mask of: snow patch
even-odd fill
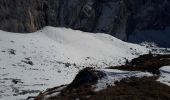
[[[114,86],[114,83],[121,80],[125,78],[136,77],[152,76],[153,76],[151,73],[147,72],[131,71],[124,71],[112,69],[106,69],[104,70],[100,70],[103,71],[106,75],[106,76],[99,80],[98,81],[98,82],[95,86],[95,90],[96,92],[102,90],[102,89],[106,89],[108,86]]]
[[[160,77],[157,81],[158,81],[169,86],[170,86],[170,66],[165,66],[161,68],[160,69],[160,74],[161,72]]]

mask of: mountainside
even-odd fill
[[[94,33],[89,33],[63,28],[47,27],[37,32],[28,34],[11,33],[2,31],[0,31],[0,100],[19,100],[27,98],[28,96],[35,95],[40,92],[48,88],[65,84],[69,84],[74,78],[77,73],[82,69],[86,67],[101,68],[106,68],[104,67],[119,65],[125,63],[126,61],[136,57],[140,55],[148,53],[148,49],[144,47],[140,46],[136,44],[127,43],[120,40],[107,34],[100,33],[92,34]]]
[[[155,100],[159,99],[164,100],[169,100],[170,98],[170,65],[169,67],[170,61],[170,55],[168,54],[164,55],[160,54],[145,54],[147,55],[142,55],[137,58],[133,59],[132,60],[132,61],[120,66],[115,66],[103,69],[99,69],[87,68],[84,69],[79,72],[71,83],[67,85],[58,86],[53,88],[50,88],[45,91],[40,93],[35,99],[36,100],[78,100],[76,99],[83,100],[143,100],[141,99],[148,100]],[[33,99],[28,99],[31,100]]]
[[[33,32],[38,30],[46,26],[50,26],[69,27],[73,29],[76,29],[89,32],[102,32],[110,34],[119,38],[119,39],[126,40],[133,42],[141,42],[146,40],[139,37],[141,36],[148,37],[145,34],[151,33],[150,30],[159,31],[163,30],[167,27],[170,26],[170,0],[0,0],[0,29],[7,31],[18,32]],[[155,41],[155,34],[153,34],[149,37],[148,41],[154,41],[161,45],[170,46],[170,44],[166,37],[167,37],[167,34],[164,34],[164,31],[162,31],[157,37],[161,36],[163,41]],[[136,36],[138,40],[134,40]],[[140,34],[137,36],[135,34]],[[169,31],[168,34],[169,37]]]
[[[144,100],[155,100],[159,99],[164,100],[170,100],[170,18],[170,0],[0,0],[0,100],[135,100],[139,99]]]

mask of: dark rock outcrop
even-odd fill
[[[45,26],[69,27],[71,28],[89,32],[104,32],[115,36],[123,40],[128,40],[128,36],[139,31],[147,30],[151,29],[156,30],[163,30],[170,25],[170,0],[0,0],[0,29],[7,31],[18,32],[32,32],[42,28]]]
[[[82,70],[77,74],[75,78],[71,84],[69,84],[67,88],[70,89],[79,88],[80,86],[87,85],[92,85],[93,83],[93,85],[97,83],[98,80],[106,76],[106,74],[105,73],[101,71],[97,71],[92,68],[87,68],[89,67],[86,68]]]

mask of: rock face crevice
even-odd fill
[[[161,30],[165,29],[168,26],[170,26],[170,0],[0,0],[0,29],[2,30],[14,32],[19,32],[23,33],[28,32],[33,32],[38,30],[46,26],[69,27],[73,29],[76,29],[89,32],[104,32],[115,36],[123,40],[128,40],[128,36],[135,31],[148,30],[148,29]]]

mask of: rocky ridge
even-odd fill
[[[119,38],[123,40],[128,40],[128,36],[135,31],[154,29],[155,30],[162,30],[169,26],[170,26],[170,20],[169,22],[170,14],[170,1],[166,0],[109,0],[0,0],[0,29],[7,31],[18,32],[23,32],[21,33],[29,32],[33,32],[38,30],[46,26],[69,27],[73,29],[76,29],[89,32],[102,32],[110,34]]]

